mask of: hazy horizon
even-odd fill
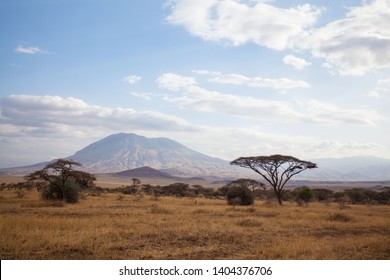
[[[328,162],[326,168],[331,168],[337,169],[341,167],[344,168],[350,168],[351,163],[358,164],[365,166],[369,166],[373,160],[381,160],[390,161],[390,159],[371,155],[354,155],[356,156],[344,157],[331,157],[305,158],[301,158],[302,160],[317,161],[321,161],[323,165],[324,163]],[[115,133],[102,138],[95,142],[89,144],[74,152],[61,158],[70,158],[73,160],[75,159],[71,157],[76,155],[80,152],[87,150],[99,143],[99,147],[103,143],[109,138],[113,139],[117,136],[121,136],[121,138],[117,138],[115,139],[120,139],[124,136],[134,135],[138,138],[145,138],[146,141],[151,140],[155,140],[162,139],[175,142],[178,146],[182,146],[182,144],[174,139],[172,139],[165,137],[146,137],[143,135],[133,133],[129,133],[119,132],[120,133]],[[15,168],[22,167],[44,163],[57,159],[48,159],[41,162],[34,162],[30,164],[14,166],[6,166],[4,167],[0,166],[0,169]],[[217,159],[224,160],[229,164],[232,159],[225,159],[216,157]],[[95,155],[99,157],[104,151],[98,151]],[[192,150],[197,153],[200,151],[198,151],[184,145],[184,147]],[[332,167],[332,164],[329,165],[329,161],[330,162],[337,165]],[[165,148],[164,144],[161,144],[160,148]],[[176,152],[175,148],[173,147],[173,152]],[[147,164],[142,167],[149,167]],[[339,160],[339,162],[334,162],[334,160]],[[367,162],[361,160],[363,159],[367,160]],[[355,162],[358,158],[359,162]],[[80,160],[76,160],[77,162],[81,162]],[[154,144],[158,144],[155,141]],[[202,155],[210,156],[206,154]],[[114,172],[119,172],[118,170]],[[135,145],[139,145],[139,143]],[[92,159],[88,159],[89,161]]]
[[[0,168],[21,166],[69,156],[91,143],[115,133],[129,132],[148,137],[166,137],[204,154],[227,160],[252,155],[289,154],[303,159],[348,157],[369,155],[389,159],[390,93],[390,0],[358,1],[273,1],[219,0],[197,1],[181,0],[151,1],[81,1],[5,0],[0,3],[0,29],[2,36],[0,44]]]

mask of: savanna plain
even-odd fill
[[[229,206],[223,199],[163,197],[128,195],[106,193],[96,196],[88,195],[75,204],[67,204],[60,201],[43,201],[36,190],[25,191],[21,194],[12,190],[1,190],[0,195],[0,259],[97,259],[162,259],[166,260],[173,259],[195,260],[204,259],[298,259],[347,259],[390,259],[390,205],[340,205],[336,203],[325,203],[314,202],[302,207],[292,202],[286,202],[282,207],[273,201],[257,200],[250,206]]]

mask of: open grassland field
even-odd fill
[[[254,206],[228,206],[224,200],[215,200],[203,198],[187,198],[140,196],[109,193],[98,196],[89,196],[75,204],[68,204],[41,200],[37,191],[26,191],[21,195],[11,190],[2,190],[0,194],[0,259],[7,259],[390,259],[390,207],[386,205],[379,206],[351,205],[342,209],[338,204],[326,205],[314,202],[307,207],[300,207],[293,203],[287,203],[282,207],[272,202],[256,201]]]

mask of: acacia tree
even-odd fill
[[[34,172],[24,177],[29,182],[37,181],[44,182],[48,183],[49,188],[51,186],[59,192],[58,198],[65,199],[69,202],[68,194],[78,192],[74,188],[75,185],[81,188],[86,188],[93,187],[94,185],[93,181],[97,179],[94,176],[86,172],[74,169],[75,166],[81,166],[81,164],[72,160],[58,159],[53,161],[48,164],[42,169]]]
[[[283,189],[285,185],[293,176],[298,174],[307,169],[317,168],[316,164],[308,161],[304,161],[291,156],[281,155],[275,155],[267,156],[245,157],[241,157],[234,160],[229,164],[233,165],[237,165],[242,167],[251,169],[260,175],[273,187],[276,196],[279,204],[282,205],[282,201]]]

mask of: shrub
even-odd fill
[[[230,188],[229,186],[224,186],[219,188],[218,188],[215,194],[215,196],[226,196]]]
[[[79,183],[74,180],[73,181],[71,177],[71,180],[68,180],[65,184],[65,194],[64,194],[66,202],[71,203],[75,203],[79,201],[80,197],[80,187]]]
[[[189,184],[181,183],[174,183],[163,187],[164,193],[167,195],[171,195],[178,196],[182,197],[189,196],[190,190]]]
[[[285,201],[294,201],[296,198],[296,193],[289,190],[285,190],[282,194],[282,200]]]
[[[71,178],[69,178],[66,182],[63,190],[60,188],[58,184],[50,184],[44,189],[43,189],[41,197],[45,200],[61,200],[65,199],[67,203],[75,203],[79,201],[80,197],[79,192],[80,192],[80,188],[79,184],[75,179]]]
[[[232,187],[228,190],[227,195],[227,200],[229,205],[251,205],[254,203],[254,199],[252,191],[251,191],[246,187]]]
[[[298,192],[298,199],[303,201],[306,205],[314,196],[314,194],[313,190],[309,189],[310,188],[306,188],[301,190]]]
[[[324,189],[314,189],[314,191],[315,195],[319,202],[320,201],[327,201],[331,200],[333,196],[333,192],[332,190]]]
[[[349,198],[352,202],[353,204],[357,204],[362,203],[365,199],[365,195],[363,191],[364,190],[356,189],[352,189],[350,190],[346,190],[345,193]]]

